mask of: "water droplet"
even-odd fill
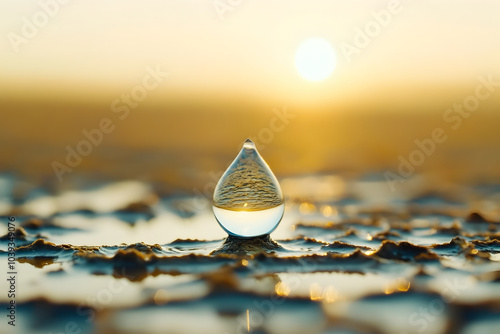
[[[284,213],[284,201],[282,192],[277,179],[259,153],[251,140],[247,139],[238,155],[222,176],[215,189],[213,200],[213,208],[214,214],[219,224],[228,234],[239,237],[253,237],[271,233],[278,225]]]

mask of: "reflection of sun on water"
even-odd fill
[[[328,41],[320,38],[311,38],[304,41],[298,48],[295,57],[295,65],[301,77],[310,81],[322,81],[329,77],[333,71],[336,65],[336,56],[332,46]]]

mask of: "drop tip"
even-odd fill
[[[243,147],[249,149],[255,149],[255,145],[252,140],[248,138],[245,142],[244,141]]]

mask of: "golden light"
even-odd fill
[[[314,282],[310,287],[310,299],[313,301],[321,301],[323,298],[323,292],[321,287],[318,283]]]
[[[323,216],[328,217],[333,215],[337,215],[338,213],[336,209],[337,208],[333,208],[329,205],[325,205],[321,207],[321,211],[323,215]]]
[[[295,57],[295,65],[301,77],[307,80],[315,82],[324,80],[330,76],[334,69],[337,61],[334,49],[329,42],[324,39],[315,37],[316,38],[310,38],[301,43],[297,50]]]
[[[399,291],[406,292],[410,289],[411,283],[408,281],[404,279],[400,279],[398,283],[398,287],[397,287]]]
[[[154,300],[156,304],[161,305],[167,303],[169,299],[168,293],[166,290],[160,289],[155,293],[154,298]]]
[[[275,286],[275,291],[278,296],[282,296],[285,297],[289,295],[290,291],[290,289],[286,284],[282,282],[278,282]]]
[[[250,324],[249,313],[249,309],[246,310],[247,327],[247,332],[250,332]]]
[[[395,287],[392,283],[388,283],[388,285],[387,283],[384,290],[385,294],[391,294],[395,292]]]
[[[326,290],[324,294],[324,301],[327,303],[332,303],[338,300],[339,299],[339,295],[336,289],[331,286],[329,286]]]
[[[299,210],[301,214],[311,214],[315,212],[316,210],[316,206],[312,203],[306,202],[304,202],[300,204]]]

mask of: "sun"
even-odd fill
[[[310,38],[302,42],[297,49],[295,57],[295,65],[297,70],[301,77],[307,80],[315,82],[324,80],[330,76],[334,69],[337,61],[335,52],[331,44],[324,39],[315,37],[316,38]]]

